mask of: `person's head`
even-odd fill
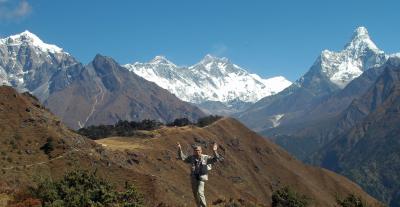
[[[193,146],[193,155],[198,156],[200,156],[202,154],[202,150],[201,146]]]

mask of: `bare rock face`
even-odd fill
[[[12,86],[22,92],[28,91],[38,97],[40,101],[54,113],[61,117],[62,121],[70,127],[75,129],[92,124],[112,124],[119,120],[130,120],[153,119],[165,122],[178,118],[184,117],[194,120],[205,115],[202,111],[186,102],[181,101],[169,92],[123,68],[110,58],[98,56],[89,65],[84,66],[72,56],[57,46],[45,43],[28,30],[20,34],[14,35],[0,40],[0,84]]]
[[[57,46],[45,43],[34,34],[26,30],[25,32],[2,39],[0,39],[0,84],[12,86],[20,91],[29,91],[34,94],[42,101],[48,98],[49,94],[58,89],[68,84],[68,83],[74,76],[69,68],[79,67],[80,63],[77,61],[69,54]]]
[[[205,115],[204,113],[196,107],[180,100],[166,90],[159,87],[155,84],[140,77],[122,67],[112,59],[108,57],[97,55],[91,63],[84,67],[78,69],[78,76],[66,87],[50,95],[45,104],[49,109],[62,118],[67,125],[73,128],[79,128],[90,125],[107,124],[113,124],[120,120],[136,121],[146,119],[153,119],[164,122],[170,122],[177,118],[186,117],[193,121]]]

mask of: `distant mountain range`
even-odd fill
[[[130,72],[108,57],[97,55],[93,61],[85,66],[80,63],[70,55],[57,46],[46,44],[28,30],[20,34],[11,36],[0,40],[0,80],[3,84],[12,86],[21,91],[28,91],[38,97],[42,103],[61,118],[68,125],[74,129],[94,124],[113,124],[119,120],[131,120],[154,119],[164,122],[169,122],[177,118],[186,117],[193,121],[205,115],[201,110],[187,102],[182,101],[166,90]]]
[[[197,104],[207,112],[219,114],[229,114],[243,110],[248,106],[264,97],[272,95],[277,93],[289,86],[291,82],[281,76],[265,79],[262,78],[256,74],[251,74],[244,69],[232,63],[226,58],[220,58],[206,55],[200,62],[192,66],[186,67],[176,65],[162,56],[158,56],[147,63],[137,63],[123,65],[126,68],[140,76],[159,85],[159,86],[168,90],[182,100]]]

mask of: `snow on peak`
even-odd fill
[[[159,64],[168,65],[172,65],[176,66],[175,64],[170,61],[164,56],[156,56],[148,63],[153,64]]]
[[[350,50],[363,50],[368,49],[376,51],[380,51],[379,49],[371,39],[369,35],[368,30],[364,27],[361,26],[356,29],[355,30],[352,36],[351,40],[347,45],[346,43],[345,49]]]
[[[207,54],[200,62],[202,64],[206,64],[212,62],[216,62],[229,63],[229,59],[225,57],[220,58],[218,57],[212,56],[211,54]]]
[[[366,27],[362,26],[361,26],[357,28],[356,28],[353,35],[353,39],[355,36],[368,36],[368,31]]]
[[[400,53],[394,53],[396,54],[391,54],[389,57],[388,63],[389,61],[392,65],[396,66],[399,66],[400,64]]]
[[[209,54],[207,54],[201,61],[194,65],[189,67],[189,69],[195,72],[200,73],[205,73],[212,74],[215,76],[219,76],[226,75],[230,73],[244,74],[248,74],[248,72],[240,67],[232,63],[231,63],[229,59],[225,57],[219,58],[221,57],[216,57]]]
[[[371,39],[366,28],[364,27],[358,27],[354,32],[350,41],[341,52],[337,52],[326,50],[322,51],[320,58],[315,64],[320,64],[321,72],[330,79],[330,81],[340,88],[344,88],[351,81],[361,75],[364,71],[381,65],[386,62],[388,56],[384,54],[384,52],[379,49]]]
[[[390,57],[395,58],[400,58],[400,53],[393,53],[395,54],[391,54]]]
[[[36,35],[27,30],[19,34],[14,35],[1,39],[0,40],[0,45],[14,46],[18,46],[23,44],[27,44],[35,47],[44,52],[59,53],[65,53],[62,48],[60,48],[55,45],[45,43]]]
[[[171,64],[163,64],[164,58],[159,56],[155,58],[149,63],[138,63],[124,65],[127,69],[146,79],[155,83],[161,87],[168,90],[182,100],[194,103],[201,103],[207,101],[218,101],[226,103],[230,101],[238,99],[244,102],[255,102],[262,98],[279,92],[290,85],[291,82],[282,77],[264,79],[255,74],[251,74],[238,66],[229,62],[228,58],[222,58],[214,57],[210,55],[206,55],[199,63],[189,67],[181,67]]]

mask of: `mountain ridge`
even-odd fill
[[[354,100],[350,106],[344,111],[336,127],[345,129],[322,148],[309,156],[308,160],[312,163],[340,173],[359,183],[366,190],[378,198],[391,206],[395,207],[400,206],[398,172],[400,168],[398,159],[400,150],[399,135],[400,130],[398,126],[400,119],[399,111],[400,107],[400,57],[397,60],[386,66],[384,71],[372,86],[360,97]]]
[[[185,117],[192,121],[206,115],[196,107],[180,100],[166,90],[159,87],[155,84],[144,79],[128,71],[111,58],[97,54],[92,62],[79,70],[77,78],[64,88],[50,95],[44,104],[48,107],[64,120],[69,126],[75,129],[94,124],[113,124],[120,120],[137,121],[144,119],[153,119],[163,122],[170,122],[177,118]]]
[[[182,66],[178,66],[167,59],[163,56],[157,56],[148,63],[137,63],[123,65],[129,70],[147,79],[156,83],[160,86],[168,90],[183,100],[197,104],[208,101],[218,101],[224,103],[237,99],[246,102],[254,102],[265,96],[276,93],[291,84],[291,83],[281,76],[273,77],[275,78],[264,79],[255,74],[251,74],[244,69],[232,63],[226,58],[220,58],[207,54],[202,60],[195,64],[187,67]]]
[[[344,88],[353,80],[361,75],[364,71],[378,67],[384,64],[390,56],[377,48],[370,38],[368,32],[365,27],[359,27],[354,32],[349,42],[345,45],[344,49],[338,52],[332,52],[325,50],[318,56],[316,60],[307,72],[290,86],[274,96],[263,98],[244,111],[233,115],[251,128],[257,131],[264,131],[272,128],[274,117],[281,116],[280,125],[291,122],[292,120],[306,115],[307,111],[315,107],[328,97]]]

